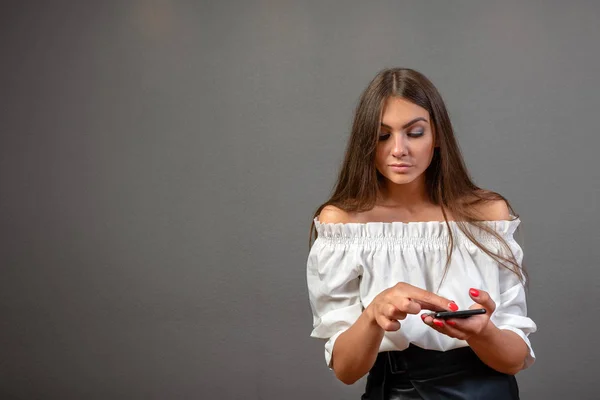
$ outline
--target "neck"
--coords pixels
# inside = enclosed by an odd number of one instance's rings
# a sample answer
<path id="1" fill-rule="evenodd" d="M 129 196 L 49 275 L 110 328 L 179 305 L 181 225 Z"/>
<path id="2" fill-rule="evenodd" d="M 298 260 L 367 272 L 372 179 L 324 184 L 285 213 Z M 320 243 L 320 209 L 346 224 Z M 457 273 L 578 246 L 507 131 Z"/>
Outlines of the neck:
<path id="1" fill-rule="evenodd" d="M 388 181 L 385 189 L 380 192 L 380 206 L 404 208 L 410 210 L 418 209 L 431 203 L 425 185 L 425 181 L 423 175 L 420 178 L 407 184 L 395 184 Z"/>

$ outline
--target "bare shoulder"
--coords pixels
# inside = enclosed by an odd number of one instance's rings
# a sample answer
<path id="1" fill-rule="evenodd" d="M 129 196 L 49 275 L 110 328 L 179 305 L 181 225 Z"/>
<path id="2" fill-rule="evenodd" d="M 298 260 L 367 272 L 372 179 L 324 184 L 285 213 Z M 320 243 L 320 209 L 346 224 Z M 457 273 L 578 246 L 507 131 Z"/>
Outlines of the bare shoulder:
<path id="1" fill-rule="evenodd" d="M 511 218 L 510 210 L 506 201 L 496 194 L 497 198 L 490 198 L 479 202 L 475 205 L 478 214 L 480 214 L 482 219 L 487 221 L 508 220 Z M 495 194 L 489 191 L 488 195 L 492 196 Z"/>
<path id="2" fill-rule="evenodd" d="M 492 221 L 501 220 L 509 220 L 511 217 L 509 209 L 507 203 L 503 200 L 493 200 L 487 201 L 483 203 L 479 206 L 479 211 L 482 216 L 484 220 Z"/>
<path id="3" fill-rule="evenodd" d="M 463 201 L 463 205 L 473 208 L 479 219 L 486 221 L 509 220 L 511 219 L 511 212 L 507 203 L 501 195 L 492 191 L 482 190 L 476 195 L 470 196 Z"/>
<path id="4" fill-rule="evenodd" d="M 352 215 L 349 213 L 335 206 L 331 205 L 328 205 L 322 209 L 318 217 L 319 222 L 324 223 L 347 223 L 352 222 Z"/>

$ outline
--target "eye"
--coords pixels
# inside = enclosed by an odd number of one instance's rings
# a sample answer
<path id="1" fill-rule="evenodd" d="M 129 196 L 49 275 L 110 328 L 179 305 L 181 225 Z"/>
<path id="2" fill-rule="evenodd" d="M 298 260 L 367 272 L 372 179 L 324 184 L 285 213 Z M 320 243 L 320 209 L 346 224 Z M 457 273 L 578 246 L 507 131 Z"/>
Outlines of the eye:
<path id="1" fill-rule="evenodd" d="M 415 129 L 411 131 L 407 134 L 410 137 L 419 137 L 423 135 L 424 133 L 424 129 L 422 128 L 418 128 L 420 129 Z"/>
<path id="2" fill-rule="evenodd" d="M 386 133 L 380 133 L 379 138 L 380 141 L 384 141 L 388 139 L 390 136 L 390 134 Z"/>

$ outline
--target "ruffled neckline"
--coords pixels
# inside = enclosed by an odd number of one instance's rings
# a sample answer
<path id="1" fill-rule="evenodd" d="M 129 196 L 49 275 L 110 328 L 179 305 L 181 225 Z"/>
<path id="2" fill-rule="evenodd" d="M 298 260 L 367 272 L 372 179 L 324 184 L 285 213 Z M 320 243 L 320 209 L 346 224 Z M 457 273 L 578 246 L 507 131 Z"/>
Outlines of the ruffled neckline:
<path id="1" fill-rule="evenodd" d="M 370 222 L 330 223 L 321 223 L 316 216 L 314 222 L 319 237 L 345 238 L 368 237 L 376 238 L 381 237 L 404 238 L 439 238 L 448 236 L 448 227 L 445 221 L 393 222 Z M 511 215 L 511 220 L 482 221 L 504 237 L 512 236 L 521 222 L 519 218 Z M 454 235 L 464 235 L 458 226 L 457 221 L 447 221 Z M 476 237 L 489 237 L 490 235 L 478 229 L 474 228 L 473 233 Z"/>

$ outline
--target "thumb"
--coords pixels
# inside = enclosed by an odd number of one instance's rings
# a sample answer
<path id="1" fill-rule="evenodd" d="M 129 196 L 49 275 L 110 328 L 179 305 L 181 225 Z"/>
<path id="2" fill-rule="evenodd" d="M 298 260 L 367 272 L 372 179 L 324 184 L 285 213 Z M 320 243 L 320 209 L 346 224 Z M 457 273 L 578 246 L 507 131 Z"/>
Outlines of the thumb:
<path id="1" fill-rule="evenodd" d="M 486 291 L 480 290 L 473 288 L 469 290 L 470 297 L 478 304 L 482 306 L 488 311 L 490 315 L 493 313 L 496 307 L 496 304 Z"/>

